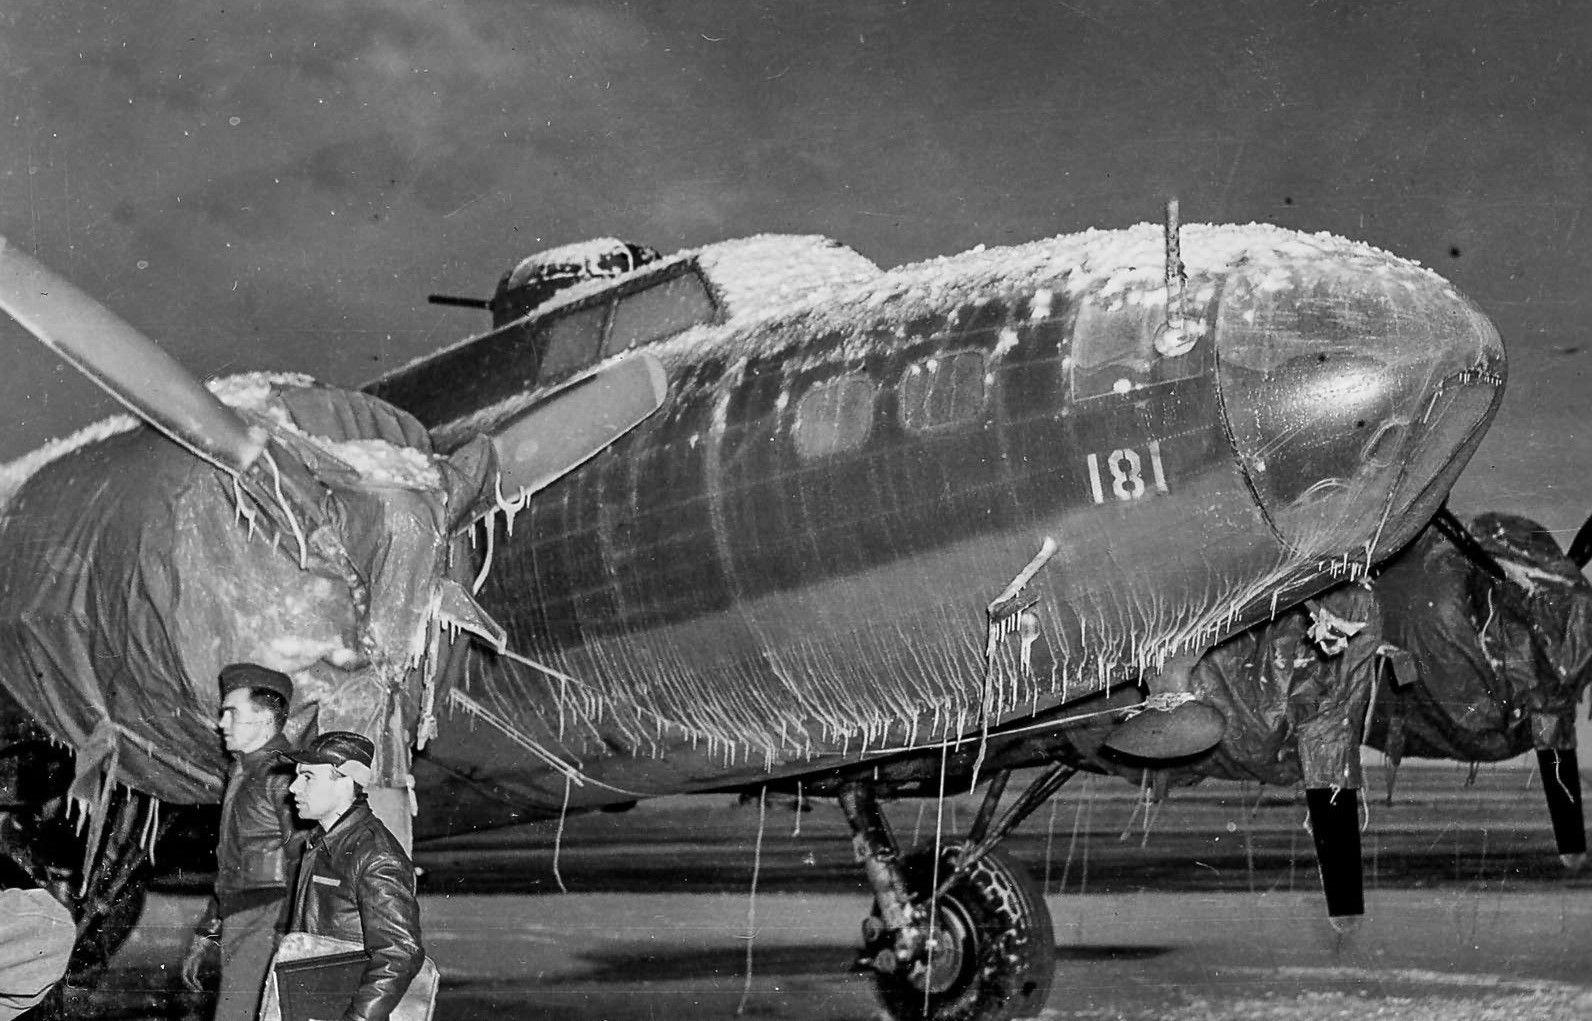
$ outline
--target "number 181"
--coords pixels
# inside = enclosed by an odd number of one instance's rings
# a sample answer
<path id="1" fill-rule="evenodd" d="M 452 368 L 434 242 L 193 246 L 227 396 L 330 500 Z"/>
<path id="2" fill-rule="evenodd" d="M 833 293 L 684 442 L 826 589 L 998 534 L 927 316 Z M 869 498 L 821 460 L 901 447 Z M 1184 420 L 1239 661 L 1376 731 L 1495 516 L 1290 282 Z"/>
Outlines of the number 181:
<path id="1" fill-rule="evenodd" d="M 1105 455 L 1105 464 L 1110 480 L 1110 490 L 1117 500 L 1126 501 L 1138 499 L 1145 495 L 1147 487 L 1143 472 L 1143 460 L 1135 448 L 1118 448 Z M 1102 474 L 1099 455 L 1090 452 L 1086 458 L 1094 503 L 1104 503 L 1106 499 L 1105 479 Z M 1168 491 L 1158 440 L 1149 442 L 1147 449 L 1154 489 L 1162 494 Z"/>

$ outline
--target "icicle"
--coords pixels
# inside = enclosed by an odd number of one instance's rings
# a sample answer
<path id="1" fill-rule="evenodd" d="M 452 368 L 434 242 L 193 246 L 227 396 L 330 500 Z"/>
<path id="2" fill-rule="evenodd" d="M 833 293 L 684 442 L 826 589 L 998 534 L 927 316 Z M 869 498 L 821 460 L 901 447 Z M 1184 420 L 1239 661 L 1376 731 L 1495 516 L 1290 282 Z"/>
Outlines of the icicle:
<path id="1" fill-rule="evenodd" d="M 1066 892 L 1078 843 L 1080 824 L 1084 821 L 1086 812 L 1092 820 L 1092 789 L 1091 778 L 1085 776 L 1084 785 L 1084 796 L 1075 808 L 1075 816 L 1073 821 L 1067 856 L 1058 892 Z M 1087 881 L 1081 875 L 1081 884 Z M 1087 855 L 1087 839 L 1085 845 L 1085 855 Z"/>
<path id="2" fill-rule="evenodd" d="M 1050 892 L 1050 880 L 1052 865 L 1054 826 L 1059 805 L 1058 799 L 1053 796 L 1050 799 L 1050 808 L 1045 847 L 1045 867 L 1041 890 L 1043 896 L 1048 896 Z"/>
<path id="3" fill-rule="evenodd" d="M 232 483 L 235 514 L 235 521 L 244 520 L 247 525 L 246 535 L 251 541 L 255 533 L 257 514 L 252 508 L 248 507 L 241 486 L 239 475 L 233 474 L 231 478 Z"/>
<path id="4" fill-rule="evenodd" d="M 301 570 L 307 569 L 308 564 L 307 541 L 299 524 L 282 490 L 280 469 L 269 450 L 262 451 L 262 457 L 272 470 L 274 495 L 299 544 L 299 565 Z"/>
<path id="5" fill-rule="evenodd" d="M 112 747 L 99 794 L 94 805 L 89 825 L 89 834 L 85 844 L 85 853 L 82 865 L 82 881 L 78 894 L 80 898 L 86 895 L 100 852 L 106 818 L 116 783 L 120 745 L 116 743 Z"/>
<path id="6" fill-rule="evenodd" d="M 501 473 L 494 479 L 496 509 L 504 514 L 506 535 L 512 538 L 515 518 L 529 504 L 532 494 L 522 487 L 513 498 L 507 498 L 503 495 Z"/>
<path id="7" fill-rule="evenodd" d="M 561 893 L 569 893 L 561 875 L 560 868 L 561 843 L 568 811 L 571 791 L 571 778 L 566 774 L 563 801 L 555 836 L 554 851 L 552 866 L 552 873 Z"/>
<path id="8" fill-rule="evenodd" d="M 1163 799 L 1158 797 L 1147 802 L 1141 830 L 1141 848 L 1147 848 L 1150 833 L 1162 807 Z M 1152 792 L 1147 788 L 1146 794 L 1148 795 Z"/>
<path id="9" fill-rule="evenodd" d="M 934 849 L 929 890 L 939 890 L 939 872 L 942 855 L 942 839 L 949 746 L 942 743 L 936 810 Z M 925 905 L 928 917 L 928 928 L 925 945 L 932 947 L 935 941 L 935 932 L 938 913 L 936 904 L 932 900 Z M 933 955 L 931 954 L 926 963 L 924 978 L 924 1016 L 928 1016 L 932 986 Z"/>
<path id="10" fill-rule="evenodd" d="M 746 942 L 745 971 L 742 995 L 735 1012 L 737 1016 L 744 1016 L 750 997 L 753 972 L 753 955 L 756 932 L 756 896 L 760 873 L 763 839 L 766 821 L 767 789 L 766 785 L 759 789 L 759 823 L 754 850 L 754 857 L 748 904 L 746 930 L 743 938 Z"/>
<path id="11" fill-rule="evenodd" d="M 144 827 L 139 842 L 149 857 L 151 866 L 155 865 L 155 837 L 158 830 L 159 809 L 161 802 L 152 795 L 147 795 L 148 809 Z"/>
<path id="12" fill-rule="evenodd" d="M 1118 837 L 1118 843 L 1125 843 L 1129 838 L 1134 824 L 1137 819 L 1141 808 L 1145 809 L 1147 816 L 1149 803 L 1149 769 L 1142 769 L 1139 786 L 1130 815 Z"/>
<path id="13" fill-rule="evenodd" d="M 1564 777 L 1564 771 L 1561 760 L 1561 749 L 1555 748 L 1553 752 L 1554 770 L 1554 778 L 1560 789 L 1567 799 L 1574 801 L 1578 800 L 1576 793 L 1571 790 Z"/>
<path id="14" fill-rule="evenodd" d="M 485 552 L 482 566 L 472 583 L 471 590 L 472 595 L 478 594 L 487 577 L 494 558 L 495 536 L 495 530 L 492 518 L 489 514 L 484 524 L 485 544 Z M 471 535 L 473 544 L 474 531 L 472 528 Z"/>
<path id="15" fill-rule="evenodd" d="M 436 665 L 439 653 L 434 640 L 426 658 L 426 669 L 423 674 L 420 713 L 416 728 L 415 745 L 417 750 L 424 750 L 431 739 L 436 736 L 438 729 L 435 707 L 436 683 Z M 442 629 L 438 627 L 433 633 L 439 641 Z"/>
<path id="16" fill-rule="evenodd" d="M 575 783 L 597 782 L 583 775 L 577 766 L 566 762 L 555 755 L 508 722 L 456 688 L 449 693 L 449 707 L 465 710 L 475 718 L 491 725 L 519 746 Z M 632 794 L 636 793 L 605 784 L 597 783 L 602 787 L 619 793 Z"/>

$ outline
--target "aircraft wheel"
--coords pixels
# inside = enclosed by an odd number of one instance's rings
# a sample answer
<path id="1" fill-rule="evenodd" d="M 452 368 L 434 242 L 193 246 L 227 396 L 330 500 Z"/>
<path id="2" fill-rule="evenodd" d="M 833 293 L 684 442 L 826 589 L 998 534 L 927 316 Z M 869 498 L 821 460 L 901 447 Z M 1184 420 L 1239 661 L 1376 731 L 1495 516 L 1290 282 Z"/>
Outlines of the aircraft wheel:
<path id="1" fill-rule="evenodd" d="M 932 1021 L 996 1021 L 1037 1015 L 1046 1003 L 1054 976 L 1055 958 L 1053 924 L 1038 887 L 1019 862 L 997 850 L 986 856 L 940 900 L 930 947 L 920 960 L 900 963 L 890 972 L 873 971 L 877 997 L 893 1019 Z M 902 870 L 915 896 L 928 897 L 933 879 L 933 851 L 917 851 L 902 862 Z M 955 864 L 958 846 L 943 847 L 939 875 L 945 876 Z"/>

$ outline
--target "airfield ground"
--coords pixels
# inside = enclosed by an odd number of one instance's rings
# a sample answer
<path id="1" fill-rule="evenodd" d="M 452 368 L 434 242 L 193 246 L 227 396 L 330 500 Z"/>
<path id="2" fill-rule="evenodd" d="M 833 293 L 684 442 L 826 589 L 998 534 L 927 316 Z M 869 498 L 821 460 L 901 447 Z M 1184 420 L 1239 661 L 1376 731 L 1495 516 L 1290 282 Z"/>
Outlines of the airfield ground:
<path id="1" fill-rule="evenodd" d="M 1392 806 L 1383 804 L 1381 771 L 1369 771 L 1369 822 L 1363 834 L 1368 915 L 1355 933 L 1337 934 L 1324 919 L 1301 796 L 1288 790 L 1215 783 L 1180 790 L 1147 811 L 1131 783 L 1103 778 L 1077 779 L 1007 843 L 1045 888 L 1056 926 L 1056 978 L 1047 1019 L 1221 1019 L 1563 1019 L 1592 1017 L 1592 869 L 1567 877 L 1555 855 L 1537 774 L 1526 767 L 1484 766 L 1468 785 L 1466 767 L 1405 765 Z M 794 813 L 787 799 L 769 799 L 759 848 L 759 808 L 726 795 L 649 801 L 622 815 L 589 815 L 551 824 L 436 842 L 419 850 L 427 945 L 444 973 L 437 1021 L 532 1017 L 623 1021 L 660 1018 L 869 1019 L 877 1014 L 867 978 L 847 973 L 868 903 L 840 813 L 831 801 Z M 99 991 L 71 990 L 69 1004 L 79 1016 L 134 1019 L 199 1017 L 200 998 L 180 992 L 174 976 L 204 877 L 169 880 L 152 896 L 140 926 Z M 900 841 L 933 841 L 937 814 L 946 834 L 965 830 L 978 801 L 963 797 L 891 806 Z"/>

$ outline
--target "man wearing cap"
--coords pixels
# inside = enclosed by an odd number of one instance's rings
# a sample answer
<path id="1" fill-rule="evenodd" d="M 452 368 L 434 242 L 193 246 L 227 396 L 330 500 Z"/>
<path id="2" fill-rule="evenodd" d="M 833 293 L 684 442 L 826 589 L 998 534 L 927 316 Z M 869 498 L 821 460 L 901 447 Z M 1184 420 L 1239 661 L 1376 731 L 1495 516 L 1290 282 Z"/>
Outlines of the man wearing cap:
<path id="1" fill-rule="evenodd" d="M 364 792 L 372 777 L 373 743 L 362 735 L 333 730 L 318 736 L 305 749 L 285 756 L 298 765 L 290 790 L 299 817 L 316 823 L 306 843 L 295 886 L 288 930 L 334 937 L 363 944 L 368 960 L 342 1021 L 386 1021 L 424 962 L 413 864 L 395 837 L 367 806 Z"/>
<path id="2" fill-rule="evenodd" d="M 218 724 L 225 748 L 234 759 L 223 796 L 214 898 L 199 921 L 181 972 L 190 989 L 199 989 L 199 971 L 208 952 L 220 942 L 221 980 L 216 1004 L 215 1021 L 253 1021 L 258 1012 L 263 985 L 283 919 L 290 868 L 287 846 L 296 829 L 287 798 L 292 776 L 280 759 L 290 746 L 283 733 L 293 690 L 290 676 L 254 663 L 236 663 L 223 667 L 218 676 L 222 698 Z"/>

